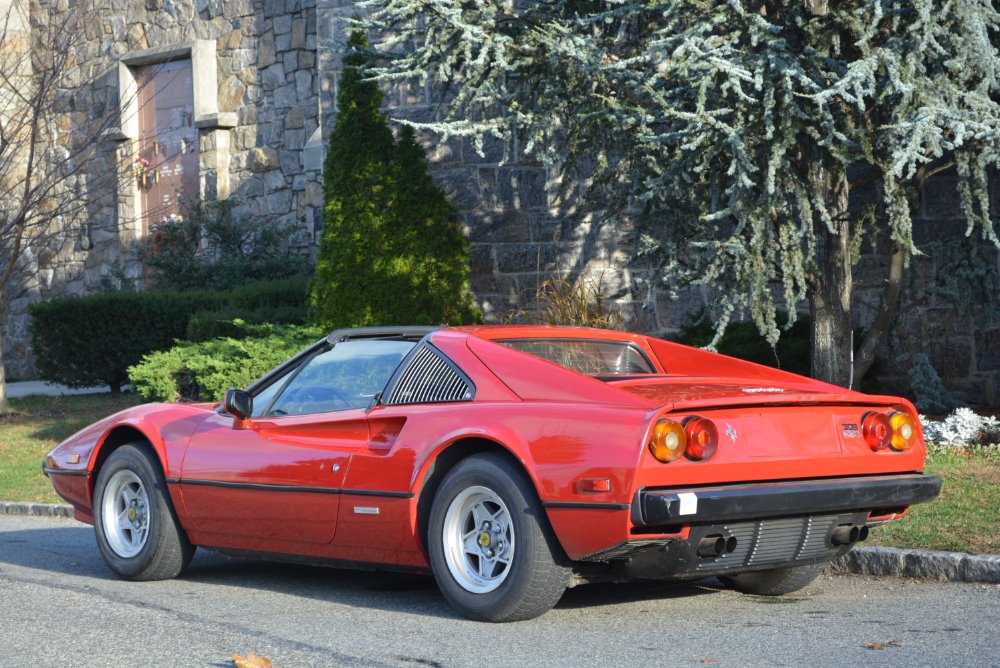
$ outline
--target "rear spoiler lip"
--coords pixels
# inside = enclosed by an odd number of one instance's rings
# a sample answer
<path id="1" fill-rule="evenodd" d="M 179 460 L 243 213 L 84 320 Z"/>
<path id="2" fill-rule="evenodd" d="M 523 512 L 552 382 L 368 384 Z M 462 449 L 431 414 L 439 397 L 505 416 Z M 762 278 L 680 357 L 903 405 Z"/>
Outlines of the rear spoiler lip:
<path id="1" fill-rule="evenodd" d="M 815 406 L 819 407 L 836 406 L 883 408 L 898 406 L 909 409 L 908 402 L 900 397 L 877 395 L 868 395 L 857 393 L 829 394 L 784 392 L 771 394 L 750 394 L 744 397 L 720 397 L 698 400 L 690 400 L 664 404 L 659 407 L 658 413 L 689 412 L 695 410 L 716 410 L 758 408 L 788 406 Z"/>

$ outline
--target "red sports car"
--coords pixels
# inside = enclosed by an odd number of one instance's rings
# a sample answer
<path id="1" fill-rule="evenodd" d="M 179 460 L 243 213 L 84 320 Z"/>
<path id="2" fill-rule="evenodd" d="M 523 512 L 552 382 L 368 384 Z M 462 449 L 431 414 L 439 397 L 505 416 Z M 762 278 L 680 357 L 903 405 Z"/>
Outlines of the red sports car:
<path id="1" fill-rule="evenodd" d="M 906 399 L 861 394 L 777 370 L 637 334 L 578 328 L 488 326 L 461 328 L 371 328 L 337 330 L 245 389 L 229 391 L 222 405 L 149 403 L 113 415 L 71 436 L 45 457 L 44 470 L 80 520 L 94 525 L 99 550 L 112 570 L 126 579 L 145 580 L 177 577 L 199 546 L 230 554 L 432 572 L 447 600 L 465 616 L 494 622 L 532 618 L 552 608 L 568 586 L 601 579 L 644 578 L 687 579 L 720 576 L 742 591 L 775 596 L 804 587 L 832 560 L 866 537 L 869 527 L 901 517 L 910 505 L 936 498 L 941 480 L 921 474 L 925 453 L 917 412 Z"/>

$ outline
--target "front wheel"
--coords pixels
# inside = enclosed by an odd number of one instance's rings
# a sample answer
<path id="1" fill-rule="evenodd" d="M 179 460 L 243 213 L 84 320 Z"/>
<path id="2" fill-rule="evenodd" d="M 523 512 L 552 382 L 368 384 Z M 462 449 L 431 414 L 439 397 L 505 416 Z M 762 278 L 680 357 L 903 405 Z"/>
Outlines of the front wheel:
<path id="1" fill-rule="evenodd" d="M 777 596 L 797 591 L 807 586 L 817 578 L 827 565 L 824 561 L 823 563 L 772 569 L 726 576 L 722 579 L 730 584 L 737 590 L 744 593 L 766 596 Z"/>
<path id="2" fill-rule="evenodd" d="M 541 615 L 556 604 L 566 589 L 571 569 L 561 563 L 565 560 L 543 513 L 532 486 L 521 471 L 506 458 L 493 454 L 480 454 L 462 461 L 446 476 L 435 496 L 430 515 L 428 549 L 434 576 L 444 596 L 459 612 L 473 619 L 496 622 L 525 620 Z"/>
<path id="3" fill-rule="evenodd" d="M 141 443 L 123 446 L 112 453 L 100 470 L 95 484 L 94 505 L 94 526 L 98 546 L 106 563 L 117 575 L 130 580 L 156 580 L 173 578 L 180 574 L 192 559 L 195 549 L 180 527 L 169 498 L 164 477 L 156 460 Z"/>

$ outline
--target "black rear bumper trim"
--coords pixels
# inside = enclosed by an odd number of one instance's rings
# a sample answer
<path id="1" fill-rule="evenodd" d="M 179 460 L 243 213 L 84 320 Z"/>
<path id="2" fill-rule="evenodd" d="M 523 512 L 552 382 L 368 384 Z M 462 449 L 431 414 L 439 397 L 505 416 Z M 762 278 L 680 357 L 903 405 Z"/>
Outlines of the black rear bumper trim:
<path id="1" fill-rule="evenodd" d="M 941 478 L 917 474 L 874 476 L 730 485 L 681 489 L 642 489 L 638 491 L 632 505 L 632 523 L 637 526 L 702 522 L 714 522 L 782 516 L 896 508 L 933 500 L 940 492 Z"/>

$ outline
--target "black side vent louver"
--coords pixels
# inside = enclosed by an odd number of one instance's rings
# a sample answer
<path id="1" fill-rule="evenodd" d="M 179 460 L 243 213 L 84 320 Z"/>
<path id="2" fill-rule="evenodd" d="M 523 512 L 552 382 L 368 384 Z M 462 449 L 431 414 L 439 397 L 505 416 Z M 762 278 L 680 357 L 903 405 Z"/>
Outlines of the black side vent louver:
<path id="1" fill-rule="evenodd" d="M 472 400 L 473 390 L 470 382 L 448 362 L 429 346 L 423 345 L 416 353 L 390 391 L 388 398 L 384 401 L 384 405 L 455 402 Z"/>

